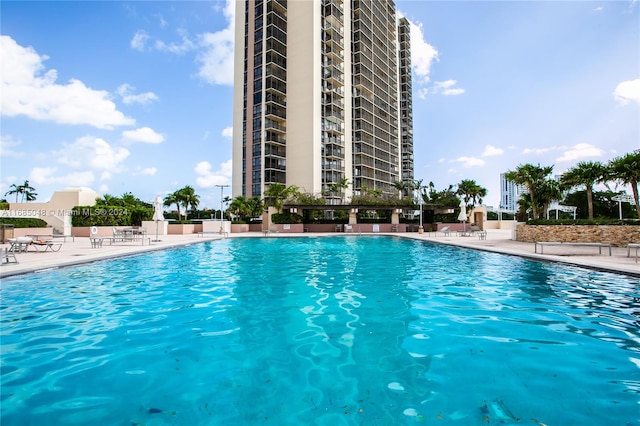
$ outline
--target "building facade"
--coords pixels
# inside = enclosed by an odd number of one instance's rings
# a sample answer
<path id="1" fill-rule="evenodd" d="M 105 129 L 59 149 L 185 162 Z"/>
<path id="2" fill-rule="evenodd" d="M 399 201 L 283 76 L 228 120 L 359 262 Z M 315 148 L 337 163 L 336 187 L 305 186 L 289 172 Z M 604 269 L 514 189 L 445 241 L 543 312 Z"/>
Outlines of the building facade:
<path id="1" fill-rule="evenodd" d="M 517 184 L 506 179 L 505 175 L 503 172 L 500 176 L 500 189 L 501 193 L 500 198 L 500 209 L 515 212 L 519 210 L 517 202 L 522 194 L 528 192 L 525 186 Z"/>
<path id="2" fill-rule="evenodd" d="M 324 0 L 302 1 L 270 0 L 246 0 L 236 2 L 236 15 L 233 158 L 233 196 L 262 196 L 272 182 L 297 186 L 301 191 L 326 198 L 328 204 L 339 204 L 351 196 L 374 190 L 391 196 L 399 194 L 394 184 L 401 181 L 413 182 L 413 135 L 409 22 L 397 17 L 393 0 Z"/>

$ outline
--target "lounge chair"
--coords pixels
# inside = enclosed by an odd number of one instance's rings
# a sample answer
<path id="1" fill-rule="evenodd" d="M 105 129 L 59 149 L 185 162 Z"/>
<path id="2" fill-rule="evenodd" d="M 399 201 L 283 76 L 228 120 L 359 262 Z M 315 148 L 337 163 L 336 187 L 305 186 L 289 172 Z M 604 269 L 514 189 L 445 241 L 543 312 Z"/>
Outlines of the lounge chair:
<path id="1" fill-rule="evenodd" d="M 17 238 L 12 238 L 8 240 L 10 244 L 9 252 L 27 252 L 29 247 L 33 240 L 29 237 L 19 237 Z"/>
<path id="2" fill-rule="evenodd" d="M 39 252 L 54 251 L 56 252 L 60 250 L 63 244 L 64 243 L 59 243 L 48 240 L 33 240 L 30 245 L 35 248 L 35 250 Z"/>
<path id="3" fill-rule="evenodd" d="M 449 226 L 446 226 L 442 228 L 437 232 L 439 232 L 443 233 L 444 236 L 449 236 L 451 235 L 451 231 Z"/>
<path id="4" fill-rule="evenodd" d="M 13 251 L 11 251 L 7 248 L 2 249 L 2 263 L 15 263 L 17 264 L 18 262 Z"/>

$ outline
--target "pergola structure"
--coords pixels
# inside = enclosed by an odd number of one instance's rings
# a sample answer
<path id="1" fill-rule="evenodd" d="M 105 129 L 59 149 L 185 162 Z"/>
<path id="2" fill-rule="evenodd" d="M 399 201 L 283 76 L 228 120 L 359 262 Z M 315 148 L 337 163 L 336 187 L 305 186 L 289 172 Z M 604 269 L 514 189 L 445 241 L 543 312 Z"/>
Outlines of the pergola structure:
<path id="1" fill-rule="evenodd" d="M 350 218 L 355 218 L 358 212 L 367 210 L 386 211 L 391 211 L 392 215 L 392 223 L 398 220 L 400 214 L 407 211 L 412 211 L 414 215 L 419 215 L 420 207 L 422 207 L 422 212 L 429 211 L 435 214 L 447 214 L 453 212 L 453 207 L 447 207 L 425 204 L 421 205 L 397 205 L 393 206 L 387 205 L 363 205 L 359 204 L 321 205 L 287 204 L 283 206 L 283 210 L 288 210 L 292 213 L 301 214 L 306 210 L 313 210 L 326 211 L 341 210 L 349 212 Z"/>
<path id="2" fill-rule="evenodd" d="M 629 204 L 634 204 L 635 200 L 634 200 L 633 196 L 630 195 L 625 193 L 626 194 L 620 194 L 616 196 L 612 197 L 612 200 L 617 201 L 619 206 L 619 219 L 622 220 L 622 202 L 631 203 Z"/>
<path id="3" fill-rule="evenodd" d="M 555 210 L 556 214 L 556 221 L 558 218 L 558 212 L 560 211 L 572 213 L 573 218 L 574 220 L 576 219 L 576 215 L 577 207 L 575 206 L 571 206 L 561 205 L 556 201 L 557 202 L 552 202 L 549 206 L 547 210 L 547 219 L 549 219 L 549 212 Z"/>

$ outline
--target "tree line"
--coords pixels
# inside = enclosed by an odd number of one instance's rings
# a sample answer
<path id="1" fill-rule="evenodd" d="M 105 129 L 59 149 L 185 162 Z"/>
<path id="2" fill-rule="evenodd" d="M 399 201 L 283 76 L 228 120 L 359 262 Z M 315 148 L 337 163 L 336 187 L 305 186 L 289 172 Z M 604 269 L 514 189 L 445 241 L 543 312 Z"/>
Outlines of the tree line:
<path id="1" fill-rule="evenodd" d="M 569 191 L 584 188 L 587 201 L 588 219 L 594 219 L 594 186 L 603 183 L 608 189 L 611 183 L 629 185 L 632 190 L 636 214 L 640 218 L 640 207 L 638 185 L 640 181 L 640 149 L 603 163 L 598 161 L 579 162 L 556 179 L 552 178 L 553 166 L 522 164 L 504 174 L 506 179 L 527 189 L 518 201 L 520 214 L 532 219 L 543 218 L 552 202 L 565 200 L 570 196 Z M 362 187 L 357 195 L 352 195 L 350 205 L 382 205 L 414 208 L 418 204 L 457 208 L 461 199 L 469 209 L 482 203 L 488 191 L 473 180 L 465 179 L 458 183 L 439 190 L 432 182 L 424 185 L 422 179 L 409 182 L 396 182 L 397 198 L 374 188 Z M 344 203 L 345 191 L 351 183 L 344 177 L 340 182 L 331 184 L 319 196 L 301 192 L 298 187 L 275 183 L 270 184 L 264 194 L 264 198 L 237 196 L 231 200 L 228 196 L 222 201 L 229 204 L 227 212 L 231 220 L 246 221 L 261 217 L 266 206 L 274 206 L 280 214 L 284 203 L 307 205 L 326 205 L 326 196 L 337 198 Z M 132 223 L 150 219 L 153 214 L 153 205 L 140 200 L 130 193 L 125 193 L 120 198 L 106 194 L 96 200 L 96 207 L 116 206 L 127 207 L 132 214 L 130 218 L 119 218 L 127 222 Z M 166 207 L 176 206 L 178 221 L 184 216 L 186 221 L 188 211 L 196 211 L 200 203 L 200 197 L 192 186 L 187 185 L 165 196 L 162 203 Z M 22 185 L 13 184 L 5 196 L 14 195 L 24 201 L 35 201 L 37 194 L 26 179 Z"/>
<path id="2" fill-rule="evenodd" d="M 561 175 L 559 179 L 552 178 L 553 166 L 544 166 L 528 164 L 522 164 L 504 174 L 505 178 L 510 181 L 526 188 L 518 202 L 520 212 L 533 219 L 543 218 L 547 211 L 552 201 L 562 201 L 569 190 L 584 187 L 586 192 L 589 219 L 594 219 L 594 207 L 593 202 L 594 186 L 601 183 L 607 186 L 611 183 L 629 185 L 632 190 L 636 213 L 640 218 L 640 206 L 638 192 L 638 182 L 640 182 L 640 149 L 615 158 L 606 163 L 595 161 L 581 161 Z"/>

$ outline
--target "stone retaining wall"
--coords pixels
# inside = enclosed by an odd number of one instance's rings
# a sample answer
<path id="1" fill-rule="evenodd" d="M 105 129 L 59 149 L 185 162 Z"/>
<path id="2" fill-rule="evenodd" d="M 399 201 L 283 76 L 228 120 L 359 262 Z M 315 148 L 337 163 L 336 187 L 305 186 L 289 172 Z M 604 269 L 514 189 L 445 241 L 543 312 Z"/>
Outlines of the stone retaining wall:
<path id="1" fill-rule="evenodd" d="M 614 246 L 623 247 L 630 243 L 640 243 L 640 226 L 626 225 L 531 225 L 521 224 L 517 226 L 517 241 L 528 242 L 544 241 L 561 242 L 592 242 L 607 243 Z"/>

